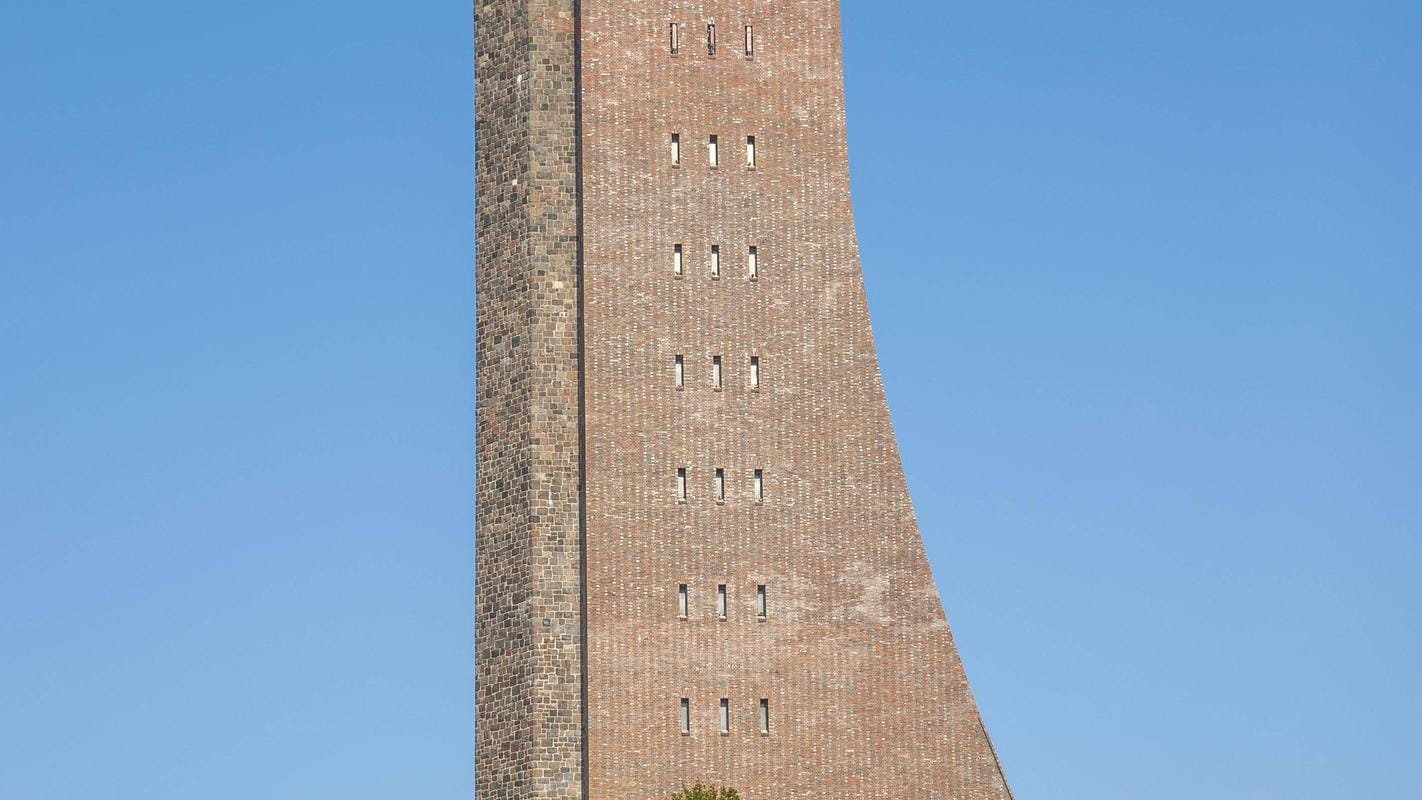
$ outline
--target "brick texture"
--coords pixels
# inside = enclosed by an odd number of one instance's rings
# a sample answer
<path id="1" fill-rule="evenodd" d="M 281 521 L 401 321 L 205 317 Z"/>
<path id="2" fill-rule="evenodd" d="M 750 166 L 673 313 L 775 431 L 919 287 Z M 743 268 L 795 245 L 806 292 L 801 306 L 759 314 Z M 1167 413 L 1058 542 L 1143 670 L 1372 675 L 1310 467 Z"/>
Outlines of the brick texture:
<path id="1" fill-rule="evenodd" d="M 732 784 L 749 800 L 836 797 L 999 800 L 1011 797 L 967 683 L 918 534 L 879 374 L 858 258 L 849 193 L 838 6 L 833 0 L 582 1 L 480 0 L 476 8 L 478 67 L 478 791 L 480 797 L 660 798 L 696 779 Z M 690 732 L 680 730 L 680 698 L 691 700 Z M 690 588 L 687 618 L 678 615 L 678 586 Z M 761 733 L 757 706 L 769 701 L 770 731 Z M 725 619 L 716 614 L 717 586 L 728 587 Z M 715 470 L 725 470 L 725 500 L 714 497 Z M 720 699 L 729 700 L 729 731 L 719 731 Z M 757 616 L 758 586 L 767 587 L 768 614 Z M 677 470 L 688 470 L 685 503 L 677 495 Z M 706 24 L 716 24 L 717 53 L 708 54 Z M 711 246 L 720 247 L 720 277 L 710 275 Z M 680 52 L 670 53 L 670 24 L 680 25 Z M 685 386 L 675 386 L 673 364 L 684 357 Z M 676 244 L 683 245 L 683 275 L 672 274 Z M 744 52 L 746 25 L 754 25 L 755 55 Z M 681 164 L 672 163 L 671 134 L 681 136 Z M 722 357 L 722 386 L 711 383 L 714 356 Z M 718 138 L 719 164 L 707 163 L 710 136 Z M 750 386 L 751 357 L 760 360 L 760 386 Z M 748 136 L 756 139 L 756 165 L 745 163 Z M 750 279 L 747 253 L 757 248 L 758 275 Z M 764 498 L 754 496 L 755 472 L 763 474 Z"/>

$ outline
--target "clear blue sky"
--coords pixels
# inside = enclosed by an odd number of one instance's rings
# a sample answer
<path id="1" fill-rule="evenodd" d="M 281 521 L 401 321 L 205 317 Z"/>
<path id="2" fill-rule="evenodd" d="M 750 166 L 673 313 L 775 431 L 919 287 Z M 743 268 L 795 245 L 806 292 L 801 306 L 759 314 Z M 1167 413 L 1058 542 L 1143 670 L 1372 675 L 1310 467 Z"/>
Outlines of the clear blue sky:
<path id="1" fill-rule="evenodd" d="M 978 696 L 1021 800 L 1339 800 L 1422 797 L 1422 101 L 1422 6 L 1412 0 L 987 3 L 845 0 L 851 152 L 865 267 L 884 371 L 927 544 Z M 1 1 L 0 25 L 0 798 L 149 800 L 467 798 L 471 790 L 472 394 L 471 50 L 469 3 Z"/>

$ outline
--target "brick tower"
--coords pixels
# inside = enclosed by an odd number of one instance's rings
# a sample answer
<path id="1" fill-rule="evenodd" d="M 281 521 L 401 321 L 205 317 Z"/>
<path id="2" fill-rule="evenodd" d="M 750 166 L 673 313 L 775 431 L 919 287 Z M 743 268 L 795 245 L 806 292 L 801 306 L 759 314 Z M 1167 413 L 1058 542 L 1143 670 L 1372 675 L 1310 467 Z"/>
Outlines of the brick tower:
<path id="1" fill-rule="evenodd" d="M 476 0 L 478 321 L 477 795 L 480 799 L 654 800 L 698 779 L 737 786 L 747 800 L 804 800 L 831 797 L 997 800 L 1011 797 L 964 675 L 917 529 L 879 376 L 856 247 L 848 178 L 838 2 L 831 0 Z"/>

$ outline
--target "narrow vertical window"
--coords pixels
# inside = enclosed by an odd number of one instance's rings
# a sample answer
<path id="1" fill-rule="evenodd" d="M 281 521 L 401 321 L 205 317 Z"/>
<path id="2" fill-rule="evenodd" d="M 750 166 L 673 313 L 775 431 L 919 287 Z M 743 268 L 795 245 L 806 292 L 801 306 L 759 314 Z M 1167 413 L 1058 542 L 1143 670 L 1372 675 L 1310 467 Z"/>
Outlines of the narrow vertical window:
<path id="1" fill-rule="evenodd" d="M 722 356 L 713 356 L 712 371 L 712 380 L 713 388 L 717 390 L 723 389 L 722 370 Z"/>
<path id="2" fill-rule="evenodd" d="M 671 133 L 671 156 L 673 166 L 680 166 L 681 162 L 681 142 L 679 133 Z"/>
<path id="3" fill-rule="evenodd" d="M 770 732 L 769 699 L 761 699 L 759 703 L 759 730 L 762 735 L 768 735 Z"/>
<path id="4" fill-rule="evenodd" d="M 758 246 L 749 246 L 747 266 L 748 277 L 752 280 L 758 279 L 759 272 L 758 267 Z"/>
<path id="5" fill-rule="evenodd" d="M 756 168 L 756 141 L 754 136 L 747 136 L 746 162 L 748 167 L 752 168 Z"/>
<path id="6" fill-rule="evenodd" d="M 718 137 L 714 135 L 709 136 L 708 152 L 709 164 L 713 167 L 717 167 L 719 162 L 718 149 Z"/>
<path id="7" fill-rule="evenodd" d="M 708 55 L 713 56 L 716 54 L 716 27 L 714 23 L 707 23 L 707 43 Z"/>
<path id="8" fill-rule="evenodd" d="M 749 377 L 749 382 L 751 390 L 758 390 L 760 386 L 760 361 L 758 356 L 751 356 L 750 360 Z"/>
<path id="9" fill-rule="evenodd" d="M 744 29 L 744 44 L 745 54 L 747 58 L 753 58 L 755 47 L 754 30 L 753 25 L 746 25 Z"/>
<path id="10" fill-rule="evenodd" d="M 716 604 L 716 613 L 717 617 L 724 620 L 727 616 L 727 586 L 723 584 L 717 587 Z"/>
<path id="11" fill-rule="evenodd" d="M 673 254 L 673 269 L 674 275 L 679 276 L 683 275 L 683 248 L 681 244 L 675 244 Z"/>
<path id="12" fill-rule="evenodd" d="M 713 489 L 716 502 L 721 503 L 725 502 L 725 474 L 723 468 L 717 468 L 715 471 Z"/>
<path id="13" fill-rule="evenodd" d="M 710 256 L 710 271 L 712 279 L 720 277 L 720 250 L 719 245 L 712 245 Z"/>
<path id="14" fill-rule="evenodd" d="M 768 607 L 767 588 L 764 584 L 757 587 L 756 607 L 758 619 L 765 620 L 768 616 Z"/>
<path id="15" fill-rule="evenodd" d="M 690 735 L 690 703 L 689 698 L 683 698 L 680 700 L 679 713 L 679 724 L 680 730 L 683 735 Z"/>
<path id="16" fill-rule="evenodd" d="M 756 503 L 764 501 L 764 487 L 763 470 L 758 469 L 754 471 L 753 482 L 753 495 Z"/>
<path id="17" fill-rule="evenodd" d="M 680 50 L 680 29 L 678 23 L 672 22 L 669 26 L 669 46 L 671 55 L 678 55 Z"/>
<path id="18" fill-rule="evenodd" d="M 681 584 L 678 589 L 677 606 L 678 616 L 683 619 L 689 617 L 689 588 L 687 584 Z"/>
<path id="19" fill-rule="evenodd" d="M 674 384 L 677 389 L 684 388 L 685 382 L 684 357 L 681 355 L 676 355 L 674 361 Z"/>
<path id="20" fill-rule="evenodd" d="M 729 698 L 721 698 L 719 706 L 719 729 L 721 734 L 725 735 L 729 734 Z"/>
<path id="21" fill-rule="evenodd" d="M 678 502 L 687 502 L 687 469 L 683 467 L 678 469 L 676 485 L 676 491 Z"/>

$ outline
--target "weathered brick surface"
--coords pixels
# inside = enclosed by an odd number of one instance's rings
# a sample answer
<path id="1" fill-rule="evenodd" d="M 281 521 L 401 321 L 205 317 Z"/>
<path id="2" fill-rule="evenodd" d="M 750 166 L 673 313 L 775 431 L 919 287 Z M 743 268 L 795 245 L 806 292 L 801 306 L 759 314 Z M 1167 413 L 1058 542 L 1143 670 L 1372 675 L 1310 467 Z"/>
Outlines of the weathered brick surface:
<path id="1" fill-rule="evenodd" d="M 479 792 L 482 797 L 571 797 L 584 759 L 589 799 L 656 798 L 697 779 L 736 784 L 749 800 L 835 796 L 999 800 L 1010 796 L 969 690 L 919 537 L 880 381 L 855 243 L 847 168 L 838 6 L 833 0 L 584 0 L 581 4 L 582 349 L 576 335 L 578 259 L 571 95 L 571 1 L 479 0 L 479 51 Z M 583 387 L 585 654 L 578 651 L 577 494 L 577 380 Z M 771 734 L 757 731 L 759 699 L 771 703 Z M 678 703 L 692 701 L 691 735 L 679 731 Z M 756 586 L 769 587 L 769 615 L 756 619 Z M 668 25 L 683 26 L 681 54 L 668 53 Z M 726 470 L 725 503 L 711 496 L 715 469 Z M 719 699 L 730 699 L 730 732 L 718 732 Z M 691 589 L 689 618 L 678 618 L 678 585 Z M 730 592 L 726 620 L 714 614 L 716 587 Z M 676 472 L 688 468 L 688 502 L 676 499 Z M 685 357 L 686 387 L 673 385 L 674 356 Z M 757 137 L 757 168 L 745 166 L 746 136 Z M 707 56 L 706 23 L 718 25 L 718 53 Z M 683 244 L 685 275 L 672 275 L 673 245 Z M 721 246 L 721 277 L 708 274 L 711 245 Z M 759 390 L 747 384 L 751 355 L 762 363 Z M 746 24 L 755 25 L 755 58 L 741 49 Z M 758 247 L 759 278 L 746 275 L 747 249 Z M 720 165 L 707 165 L 707 139 L 719 138 Z M 723 359 L 724 386 L 711 386 L 711 360 Z M 671 133 L 682 136 L 682 165 L 671 164 Z M 754 471 L 764 473 L 764 502 L 751 494 Z"/>

